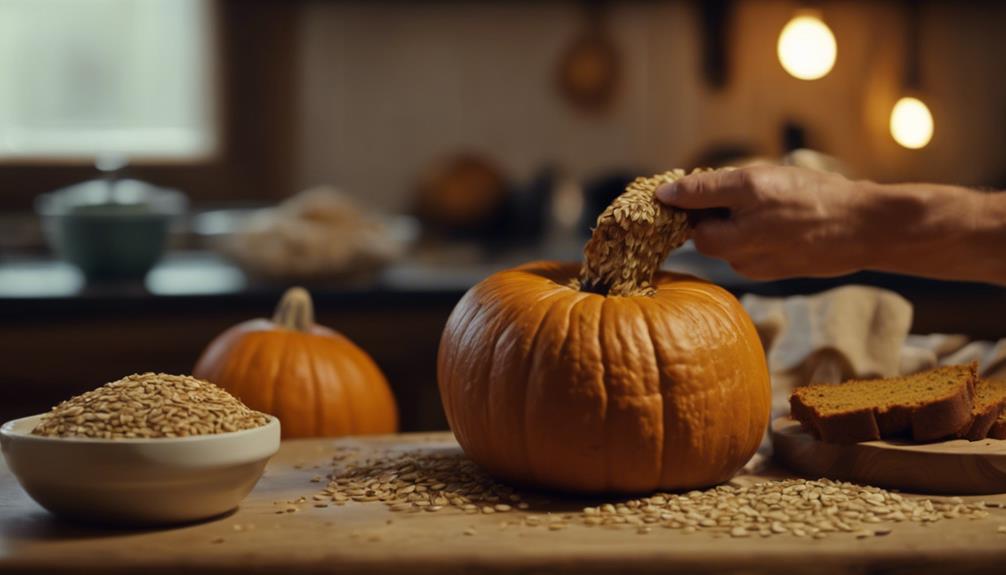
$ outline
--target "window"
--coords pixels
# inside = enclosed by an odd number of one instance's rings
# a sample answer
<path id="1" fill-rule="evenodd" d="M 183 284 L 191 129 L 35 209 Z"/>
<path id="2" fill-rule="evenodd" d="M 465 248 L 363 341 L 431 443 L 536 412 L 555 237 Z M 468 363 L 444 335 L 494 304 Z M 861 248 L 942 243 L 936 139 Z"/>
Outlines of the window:
<path id="1" fill-rule="evenodd" d="M 215 116 L 216 88 L 214 80 L 213 7 L 209 0 L 0 0 L 0 161 L 58 159 L 90 161 L 105 154 L 173 161 L 196 160 L 211 157 L 218 147 L 218 128 Z"/>

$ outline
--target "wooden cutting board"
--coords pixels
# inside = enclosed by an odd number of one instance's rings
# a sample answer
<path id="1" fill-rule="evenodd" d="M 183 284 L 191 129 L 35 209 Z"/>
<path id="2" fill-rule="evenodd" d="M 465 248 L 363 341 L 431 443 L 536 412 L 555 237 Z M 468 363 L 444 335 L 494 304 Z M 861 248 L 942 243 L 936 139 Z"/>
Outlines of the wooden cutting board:
<path id="1" fill-rule="evenodd" d="M 31 501 L 0 462 L 0 572 L 77 573 L 274 573 L 293 575 L 312 573 L 383 573 L 409 575 L 458 572 L 559 574 L 624 573 L 784 573 L 788 575 L 844 573 L 1001 573 L 1006 560 L 1006 535 L 996 529 L 1006 523 L 1005 509 L 990 509 L 990 517 L 976 520 L 950 520 L 931 525 L 908 523 L 886 525 L 894 530 L 887 536 L 860 540 L 847 533 L 818 540 L 791 536 L 740 538 L 659 528 L 642 535 L 634 529 L 615 529 L 574 525 L 560 531 L 512 525 L 518 513 L 466 515 L 458 512 L 392 513 L 381 503 L 349 503 L 343 506 L 314 507 L 311 496 L 324 484 L 311 480 L 330 472 L 336 447 L 356 448 L 361 457 L 375 457 L 386 450 L 432 449 L 458 453 L 460 449 L 448 433 L 360 439 L 287 441 L 270 463 L 262 480 L 236 513 L 205 523 L 145 531 L 106 530 L 60 522 Z M 779 477 L 777 470 L 735 478 L 741 484 Z M 307 501 L 290 514 L 283 502 L 305 496 Z M 566 499 L 561 504 L 574 510 L 586 502 Z M 1006 495 L 980 499 L 1006 503 Z"/>
<path id="2" fill-rule="evenodd" d="M 788 417 L 781 417 L 772 422 L 770 432 L 775 460 L 790 470 L 806 477 L 839 479 L 910 492 L 957 495 L 1006 493 L 1006 440 L 987 439 L 979 441 L 957 440 L 926 444 L 889 441 L 875 441 L 844 445 L 822 442 L 803 430 L 798 422 Z"/>

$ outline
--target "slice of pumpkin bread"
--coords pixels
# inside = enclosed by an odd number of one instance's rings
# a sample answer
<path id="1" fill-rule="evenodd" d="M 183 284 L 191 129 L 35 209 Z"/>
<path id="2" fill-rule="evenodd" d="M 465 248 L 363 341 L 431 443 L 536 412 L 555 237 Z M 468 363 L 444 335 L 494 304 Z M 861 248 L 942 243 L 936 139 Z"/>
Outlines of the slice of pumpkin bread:
<path id="1" fill-rule="evenodd" d="M 938 367 L 928 371 L 901 377 L 870 380 L 852 380 L 838 385 L 813 385 L 797 389 L 790 398 L 792 416 L 817 437 L 832 443 L 854 443 L 884 438 L 907 437 L 920 442 L 939 440 L 968 432 L 974 418 L 975 387 L 978 381 L 975 364 Z"/>
<path id="2" fill-rule="evenodd" d="M 980 380 L 976 386 L 973 410 L 973 420 L 970 426 L 961 437 L 974 441 L 986 438 L 997 421 L 1004 417 L 1003 412 L 1006 407 L 1006 380 Z"/>
<path id="3" fill-rule="evenodd" d="M 1000 414 L 997 419 L 995 419 L 987 434 L 987 438 L 998 439 L 1006 439 L 1006 405 Z M 1006 386 L 1006 380 L 998 380 L 995 382 L 1001 386 Z"/>

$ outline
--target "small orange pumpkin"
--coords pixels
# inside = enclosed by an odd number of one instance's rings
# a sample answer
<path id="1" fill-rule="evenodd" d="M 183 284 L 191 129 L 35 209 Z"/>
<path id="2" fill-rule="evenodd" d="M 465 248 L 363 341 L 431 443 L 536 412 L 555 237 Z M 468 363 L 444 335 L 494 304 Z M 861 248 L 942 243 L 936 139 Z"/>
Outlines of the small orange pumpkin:
<path id="1" fill-rule="evenodd" d="M 354 435 L 392 433 L 397 431 L 398 417 L 395 399 L 383 374 L 369 355 L 338 332 L 314 323 L 312 302 L 307 290 L 294 286 L 285 293 L 272 319 L 254 319 L 234 326 L 213 340 L 202 354 L 193 371 L 193 376 L 213 382 L 233 394 L 251 408 L 274 415 L 280 419 L 283 438 Z"/>
<path id="2" fill-rule="evenodd" d="M 452 312 L 444 331 L 438 357 L 438 382 L 449 425 L 468 456 L 498 477 L 515 483 L 585 493 L 619 492 L 632 493 L 705 487 L 728 480 L 756 451 L 767 427 L 770 410 L 770 383 L 763 349 L 751 319 L 728 291 L 703 280 L 680 274 L 654 272 L 672 246 L 659 243 L 685 241 L 684 214 L 667 224 L 680 226 L 640 240 L 657 228 L 638 224 L 667 208 L 649 204 L 656 182 L 645 181 L 651 196 L 628 197 L 603 213 L 586 252 L 587 265 L 538 262 L 494 274 L 469 290 Z M 642 205 L 652 212 L 638 215 Z"/>

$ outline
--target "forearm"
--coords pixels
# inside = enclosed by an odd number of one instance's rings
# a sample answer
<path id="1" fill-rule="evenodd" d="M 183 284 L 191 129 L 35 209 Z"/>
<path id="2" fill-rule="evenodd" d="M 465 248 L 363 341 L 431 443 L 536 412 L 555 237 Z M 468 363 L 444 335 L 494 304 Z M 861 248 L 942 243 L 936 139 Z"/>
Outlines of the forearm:
<path id="1" fill-rule="evenodd" d="M 864 232 L 863 255 L 865 268 L 944 279 L 979 281 L 1006 285 L 1006 193 L 986 193 L 958 187 L 924 184 L 884 185 L 864 181 L 858 187 L 861 194 L 861 228 Z"/>

